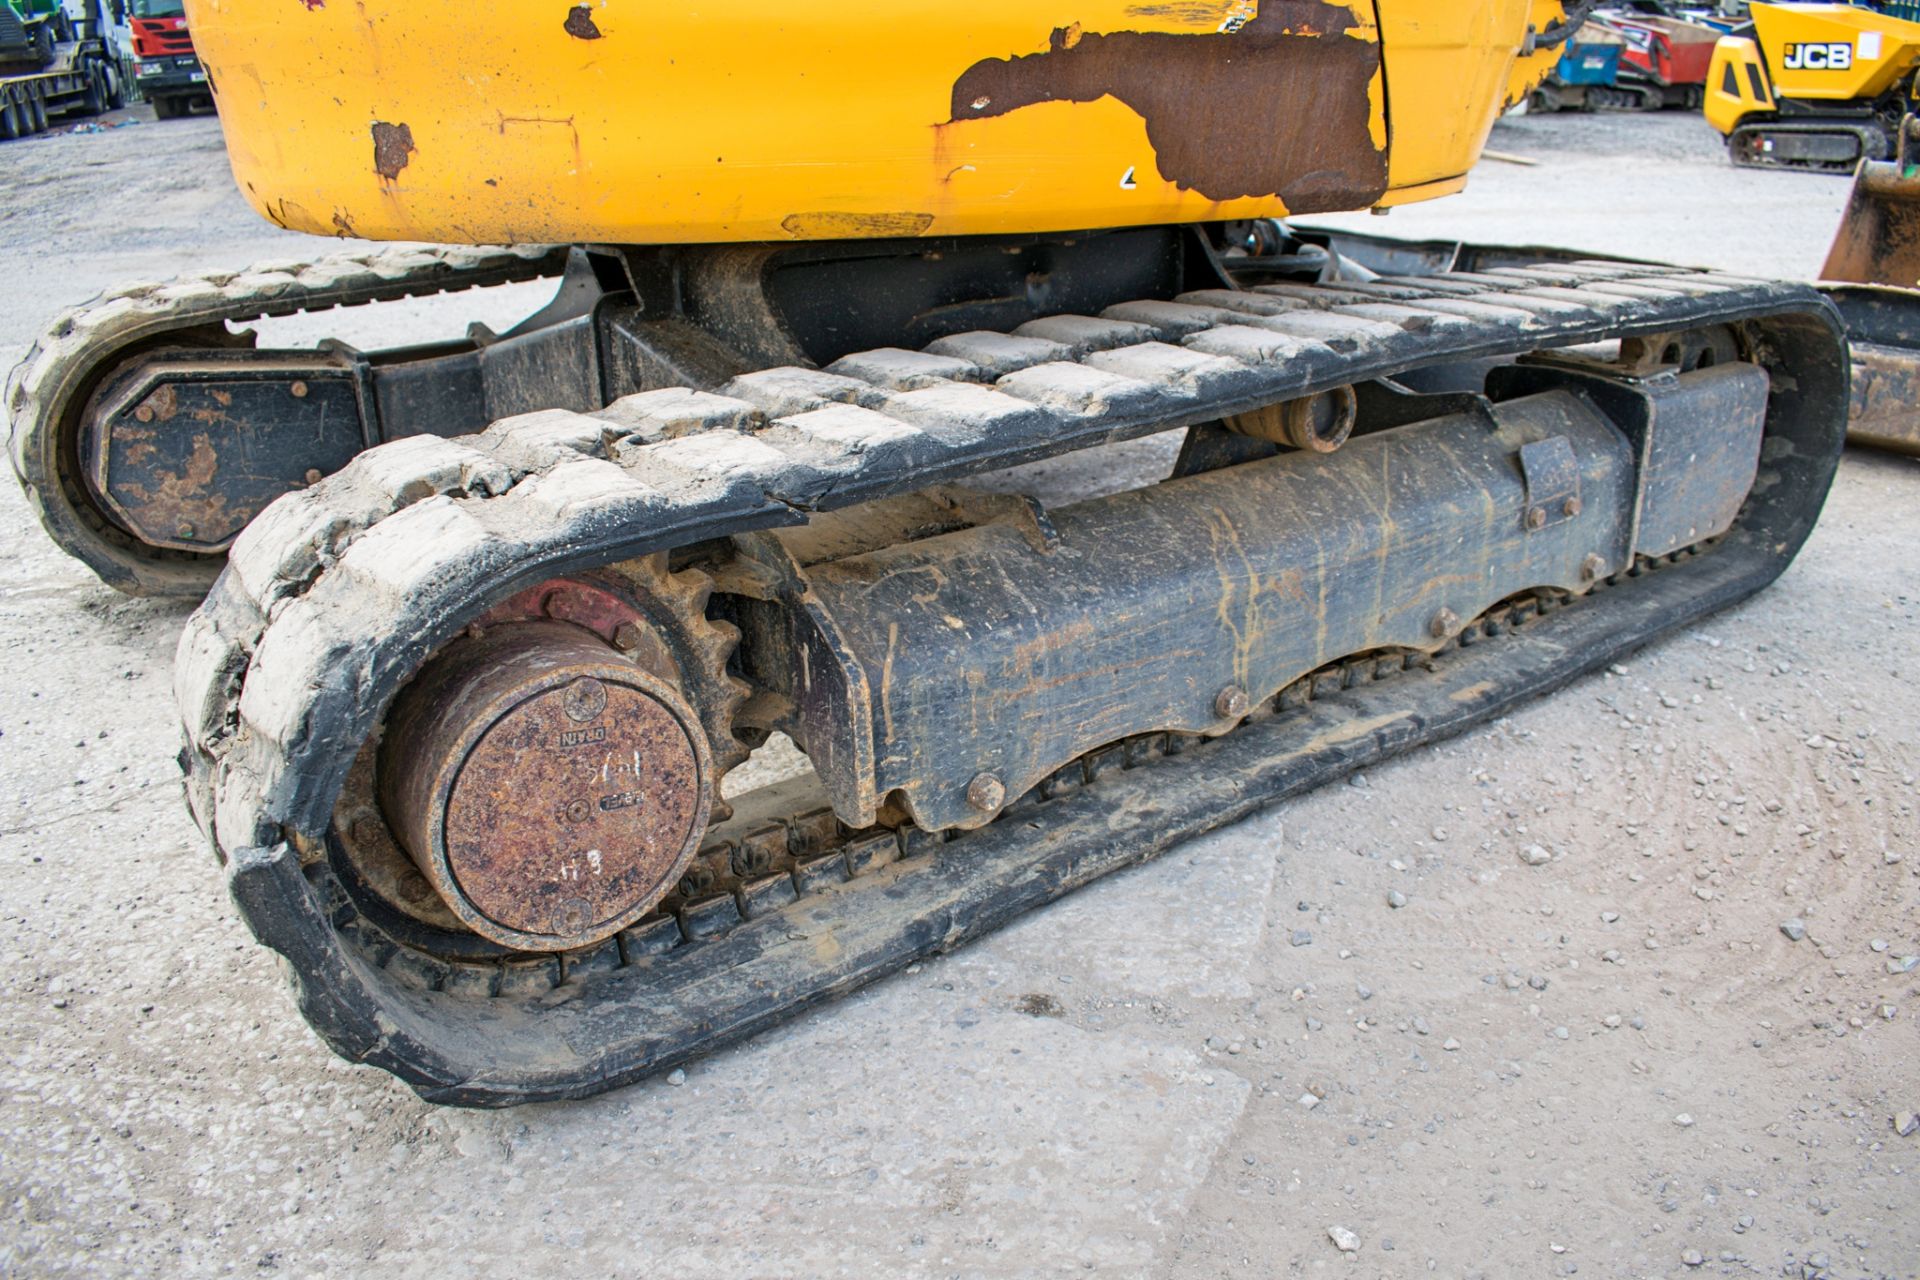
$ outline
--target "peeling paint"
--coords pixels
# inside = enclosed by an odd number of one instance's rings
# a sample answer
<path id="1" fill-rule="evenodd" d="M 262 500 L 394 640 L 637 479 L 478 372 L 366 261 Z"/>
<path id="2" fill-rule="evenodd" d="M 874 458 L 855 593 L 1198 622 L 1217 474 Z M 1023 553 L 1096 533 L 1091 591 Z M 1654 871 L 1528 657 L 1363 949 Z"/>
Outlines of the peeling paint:
<path id="1" fill-rule="evenodd" d="M 590 5 L 582 4 L 571 7 L 563 25 L 567 34 L 577 39 L 586 40 L 596 40 L 602 38 L 602 33 L 594 22 Z"/>
<path id="2" fill-rule="evenodd" d="M 1379 44 L 1351 33 L 1355 19 L 1347 5 L 1321 0 L 1263 0 L 1254 16 L 1243 17 L 1244 4 L 1209 9 L 1215 29 L 1205 34 L 1134 32 L 1086 33 L 1077 25 L 1053 29 L 1045 52 L 976 62 L 954 82 L 948 122 L 1005 115 L 1025 107 L 1054 101 L 1092 102 L 1111 95 L 1142 116 L 1163 177 L 1215 201 L 1278 195 L 1293 213 L 1365 208 L 1388 189 L 1387 154 L 1374 134 L 1372 87 L 1381 74 Z"/>
<path id="3" fill-rule="evenodd" d="M 389 181 L 396 180 L 401 170 L 409 164 L 411 155 L 417 151 L 410 128 L 406 123 L 396 124 L 375 121 L 370 128 L 374 147 L 374 168 L 381 177 Z"/>

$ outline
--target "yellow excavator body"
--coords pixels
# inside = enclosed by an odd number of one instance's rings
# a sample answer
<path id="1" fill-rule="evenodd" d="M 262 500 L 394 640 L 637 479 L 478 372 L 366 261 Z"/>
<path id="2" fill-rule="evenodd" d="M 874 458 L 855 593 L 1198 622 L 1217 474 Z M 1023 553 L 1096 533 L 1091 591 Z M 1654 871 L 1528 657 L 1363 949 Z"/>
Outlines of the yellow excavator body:
<path id="1" fill-rule="evenodd" d="M 1459 190 L 1498 113 L 1546 73 L 1557 50 L 1528 53 L 1515 34 L 1559 19 L 1559 0 L 1494 0 L 1468 5 L 1416 0 L 1202 0 L 1164 6 L 1114 0 L 1065 6 L 984 0 L 965 6 L 911 6 L 852 0 L 823 5 L 641 6 L 630 0 L 465 7 L 441 3 L 189 0 L 190 24 L 215 93 L 238 187 L 261 214 L 285 228 L 323 235 L 461 243 L 541 242 L 693 243 L 961 235 L 1161 224 L 1389 206 Z"/>

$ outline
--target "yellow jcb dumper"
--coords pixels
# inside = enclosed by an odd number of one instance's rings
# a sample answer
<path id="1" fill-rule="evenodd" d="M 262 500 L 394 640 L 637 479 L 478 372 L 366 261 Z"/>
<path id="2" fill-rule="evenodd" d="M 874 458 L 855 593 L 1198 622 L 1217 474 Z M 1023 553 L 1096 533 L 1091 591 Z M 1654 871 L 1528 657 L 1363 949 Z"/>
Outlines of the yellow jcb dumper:
<path id="1" fill-rule="evenodd" d="M 587 1094 L 663 1069 L 974 936 L 1096 877 L 1351 769 L 1482 720 L 1765 586 L 1794 556 L 1822 507 L 1846 427 L 1849 358 L 1834 307 L 1812 288 L 1670 268 L 1310 234 L 1276 218 L 1393 206 L 1460 190 L 1497 114 L 1545 75 L 1592 0 L 1202 0 L 1182 4 L 731 5 L 188 0 L 241 191 L 277 224 L 315 234 L 534 247 L 367 252 L 124 290 L 58 322 L 16 380 L 14 459 L 53 536 L 120 588 L 209 593 L 182 636 L 176 678 L 189 800 L 251 928 L 289 962 L 303 1012 L 342 1055 L 391 1070 L 429 1098 L 478 1106 Z M 553 303 L 506 334 L 404 350 L 257 349 L 240 325 L 257 317 L 550 277 Z M 1050 508 L 1001 474 L 1010 466 L 1170 431 L 1183 442 L 1164 477 Z M 807 776 L 723 799 L 726 774 L 777 731 L 809 757 Z"/>
<path id="2" fill-rule="evenodd" d="M 1920 66 L 1920 22 L 1847 3 L 1755 3 L 1750 6 L 1751 33 L 1723 37 L 1716 46 L 1706 85 L 1705 115 L 1727 141 L 1730 157 L 1738 165 L 1852 172 L 1859 160 L 1888 160 L 1897 144 L 1900 121 L 1912 103 L 1915 69 Z"/>
<path id="3" fill-rule="evenodd" d="M 1920 157 L 1913 106 L 1920 59 L 1920 4 L 1888 3 L 1883 12 L 1848 4 L 1753 4 L 1751 33 L 1720 40 L 1707 83 L 1706 117 L 1725 137 L 1736 165 L 1856 173 L 1852 196 L 1821 275 L 1824 280 L 1910 290 L 1920 287 L 1920 180 L 1910 157 Z M 1883 287 L 1835 287 L 1827 290 L 1847 321 L 1854 360 L 1851 440 L 1910 453 L 1920 453 L 1920 327 L 1913 322 L 1914 299 L 1891 294 Z"/>

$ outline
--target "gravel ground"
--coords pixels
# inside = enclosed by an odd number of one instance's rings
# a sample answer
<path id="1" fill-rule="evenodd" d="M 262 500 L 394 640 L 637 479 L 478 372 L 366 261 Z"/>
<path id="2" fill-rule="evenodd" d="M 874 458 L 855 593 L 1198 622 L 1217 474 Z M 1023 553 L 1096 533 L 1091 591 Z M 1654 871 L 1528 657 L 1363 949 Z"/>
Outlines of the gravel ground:
<path id="1" fill-rule="evenodd" d="M 0 990 L 0 1274 L 915 1276 L 1913 1276 L 1920 1273 L 1920 1136 L 1897 1133 L 1895 1116 L 1920 1109 L 1920 924 L 1915 772 L 1920 771 L 1920 464 L 1859 453 L 1845 462 L 1821 529 L 1784 580 L 1757 600 L 1483 729 L 1235 826 L 684 1073 L 583 1103 L 474 1114 L 426 1107 L 385 1076 L 336 1061 L 303 1026 L 273 963 L 238 923 L 176 792 L 168 669 L 182 607 L 119 598 L 49 547 L 10 484 L 0 493 Z M 1467 196 L 1355 225 L 1396 234 L 1552 243 L 1802 277 L 1818 268 L 1846 183 L 1814 176 L 1732 173 L 1695 119 L 1529 118 L 1502 125 L 1492 145 L 1539 165 L 1484 164 Z M 232 190 L 211 119 L 0 145 L 0 363 L 15 360 L 52 313 L 113 281 L 324 250 L 255 221 Z M 355 319 L 384 341 L 476 318 L 467 301 L 429 315 Z"/>

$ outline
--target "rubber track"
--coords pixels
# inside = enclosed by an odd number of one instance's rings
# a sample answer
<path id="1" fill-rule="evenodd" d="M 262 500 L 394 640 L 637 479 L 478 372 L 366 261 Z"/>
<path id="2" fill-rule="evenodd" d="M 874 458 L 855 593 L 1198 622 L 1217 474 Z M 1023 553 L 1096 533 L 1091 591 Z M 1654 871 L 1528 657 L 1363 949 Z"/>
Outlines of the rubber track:
<path id="1" fill-rule="evenodd" d="M 1868 155 L 1871 150 L 1869 133 L 1870 127 L 1836 120 L 1825 121 L 1805 120 L 1801 121 L 1778 121 L 1735 128 L 1734 138 L 1746 134 L 1789 133 L 1810 134 L 1833 133 L 1852 135 L 1859 142 L 1862 155 Z M 1757 158 L 1742 158 L 1743 151 L 1729 142 L 1729 156 L 1734 166 L 1758 170 L 1821 173 L 1849 176 L 1853 175 L 1859 163 L 1859 159 L 1843 162 L 1804 160 L 1785 161 Z M 1883 131 L 1872 129 L 1872 133 L 1878 133 L 1883 146 L 1888 143 Z"/>
<path id="2" fill-rule="evenodd" d="M 566 248 L 534 246 L 505 248 L 463 247 L 398 248 L 300 261 L 258 263 L 242 271 L 216 271 L 164 281 L 126 284 L 59 316 L 8 376 L 9 452 L 14 470 L 43 525 L 59 545 L 84 561 L 110 585 L 137 594 L 201 594 L 217 569 L 220 557 L 134 551 L 135 541 L 105 524 L 76 492 L 77 479 L 60 475 L 59 436 L 99 378 L 127 349 L 191 329 L 474 289 L 557 276 L 565 269 Z"/>
<path id="3" fill-rule="evenodd" d="M 425 1091 L 468 1102 L 588 1093 L 613 1080 L 454 1088 L 329 1003 L 328 985 L 357 982 L 344 970 L 300 972 L 338 962 L 291 918 L 313 909 L 263 905 L 260 888 L 291 860 L 290 841 L 314 861 L 347 769 L 406 677 L 491 601 L 550 576 L 753 529 L 798 523 L 811 511 L 836 508 L 1098 444 L 1204 421 L 1421 365 L 1803 312 L 1837 334 L 1831 306 L 1807 287 L 1621 263 L 1581 263 L 1334 286 L 1280 285 L 1123 304 L 1094 317 L 1048 317 L 1006 334 L 959 334 L 918 352 L 890 349 L 848 356 L 825 370 L 773 369 L 742 376 L 713 393 L 674 389 L 631 395 L 595 413 L 548 411 L 501 421 L 473 438 L 411 437 L 366 452 L 335 476 L 276 502 L 235 541 L 228 569 L 183 633 L 175 672 L 190 806 L 233 876 L 236 896 L 262 940 L 294 958 L 305 1009 L 340 1052 L 397 1070 Z"/>

